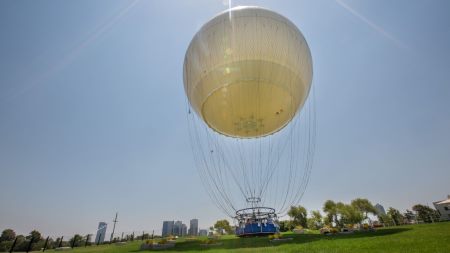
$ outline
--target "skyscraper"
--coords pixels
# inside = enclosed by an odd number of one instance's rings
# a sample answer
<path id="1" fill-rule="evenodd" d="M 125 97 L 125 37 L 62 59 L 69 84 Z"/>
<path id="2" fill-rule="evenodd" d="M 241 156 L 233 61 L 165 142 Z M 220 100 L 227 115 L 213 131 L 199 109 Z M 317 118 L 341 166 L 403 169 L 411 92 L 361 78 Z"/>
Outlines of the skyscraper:
<path id="1" fill-rule="evenodd" d="M 182 234 L 182 223 L 181 221 L 177 221 L 174 223 L 173 230 L 173 235 L 176 236 L 181 236 Z"/>
<path id="2" fill-rule="evenodd" d="M 104 242 L 105 234 L 106 236 L 107 223 L 103 222 L 99 222 L 99 223 L 96 235 L 95 242 L 93 243 L 102 243 Z"/>
<path id="3" fill-rule="evenodd" d="M 181 232 L 181 236 L 186 236 L 187 234 L 187 228 L 186 224 L 182 224 Z"/>
<path id="4" fill-rule="evenodd" d="M 164 237 L 169 235 L 173 235 L 174 221 L 163 221 L 162 236 Z"/>
<path id="5" fill-rule="evenodd" d="M 189 235 L 192 236 L 197 236 L 198 234 L 198 219 L 191 219 L 190 222 Z"/>

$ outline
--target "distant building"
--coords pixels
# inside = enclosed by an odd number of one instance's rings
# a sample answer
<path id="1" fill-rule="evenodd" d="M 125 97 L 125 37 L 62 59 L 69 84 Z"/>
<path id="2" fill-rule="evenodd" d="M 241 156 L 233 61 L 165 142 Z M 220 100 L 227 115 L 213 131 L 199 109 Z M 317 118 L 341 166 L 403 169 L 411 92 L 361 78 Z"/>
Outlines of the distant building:
<path id="1" fill-rule="evenodd" d="M 378 214 L 382 215 L 386 215 L 386 213 L 384 208 L 380 203 L 379 205 L 378 203 L 374 206 L 377 211 Z"/>
<path id="2" fill-rule="evenodd" d="M 182 221 L 176 221 L 173 226 L 173 235 L 176 236 L 182 236 Z"/>
<path id="3" fill-rule="evenodd" d="M 163 221 L 162 236 L 165 237 L 171 235 L 175 234 L 174 233 L 173 228 L 174 230 L 174 221 Z"/>
<path id="4" fill-rule="evenodd" d="M 181 236 L 186 236 L 187 234 L 187 225 L 186 224 L 182 224 L 181 231 Z"/>
<path id="5" fill-rule="evenodd" d="M 103 243 L 105 238 L 107 226 L 107 223 L 103 222 L 99 222 L 99 223 L 96 235 L 95 242 L 93 243 Z"/>
<path id="6" fill-rule="evenodd" d="M 416 224 L 417 222 L 417 215 L 413 212 L 412 211 L 407 209 L 403 216 L 404 216 L 404 223 L 407 224 Z"/>
<path id="7" fill-rule="evenodd" d="M 208 230 L 204 229 L 200 229 L 199 232 L 199 236 L 207 236 L 208 234 Z"/>
<path id="8" fill-rule="evenodd" d="M 447 199 L 435 202 L 433 202 L 433 204 L 437 211 L 439 212 L 441 221 L 449 221 L 450 219 L 450 194 L 449 196 L 448 194 Z"/>
<path id="9" fill-rule="evenodd" d="M 197 236 L 198 234 L 198 219 L 191 219 L 190 222 L 189 235 L 192 236 Z"/>

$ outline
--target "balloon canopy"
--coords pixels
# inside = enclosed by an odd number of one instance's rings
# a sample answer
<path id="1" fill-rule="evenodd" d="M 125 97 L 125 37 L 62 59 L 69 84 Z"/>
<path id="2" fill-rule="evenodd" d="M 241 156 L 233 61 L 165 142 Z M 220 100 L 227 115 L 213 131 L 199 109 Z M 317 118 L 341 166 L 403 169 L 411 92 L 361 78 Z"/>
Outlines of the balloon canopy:
<path id="1" fill-rule="evenodd" d="M 239 138 L 256 138 L 272 134 L 284 128 L 302 107 L 309 93 L 312 79 L 312 61 L 310 51 L 305 39 L 297 27 L 286 18 L 272 11 L 258 7 L 235 7 L 218 15 L 205 24 L 197 33 L 192 40 L 187 50 L 184 62 L 184 86 L 190 104 L 199 117 L 213 130 L 227 136 Z"/>

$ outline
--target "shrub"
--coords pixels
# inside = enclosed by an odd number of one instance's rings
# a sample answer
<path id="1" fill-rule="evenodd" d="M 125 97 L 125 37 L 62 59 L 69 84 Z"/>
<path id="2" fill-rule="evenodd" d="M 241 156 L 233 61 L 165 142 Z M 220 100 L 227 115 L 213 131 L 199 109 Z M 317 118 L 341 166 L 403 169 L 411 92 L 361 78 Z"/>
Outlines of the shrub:
<path id="1" fill-rule="evenodd" d="M 278 239 L 279 239 L 283 236 L 279 233 L 275 233 L 277 234 L 272 234 L 268 236 L 269 240 Z"/>
<path id="2" fill-rule="evenodd" d="M 12 245 L 12 242 L 10 241 L 4 241 L 0 242 L 0 252 L 5 252 L 9 251 Z"/>

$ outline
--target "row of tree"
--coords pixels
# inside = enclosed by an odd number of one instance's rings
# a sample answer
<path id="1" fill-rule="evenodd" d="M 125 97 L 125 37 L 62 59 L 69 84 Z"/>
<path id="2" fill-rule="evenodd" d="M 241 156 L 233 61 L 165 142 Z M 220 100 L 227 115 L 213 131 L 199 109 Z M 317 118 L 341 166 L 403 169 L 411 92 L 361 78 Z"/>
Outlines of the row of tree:
<path id="1" fill-rule="evenodd" d="M 419 222 L 431 222 L 438 221 L 440 216 L 436 210 L 420 204 L 414 205 L 412 209 L 415 213 L 409 210 L 402 214 L 400 211 L 390 206 L 385 214 L 379 212 L 368 199 L 358 198 L 353 200 L 348 204 L 341 202 L 335 202 L 331 200 L 327 200 L 324 204 L 322 210 L 326 215 L 322 216 L 321 212 L 317 210 L 311 211 L 309 215 L 306 209 L 302 206 L 292 206 L 288 212 L 288 214 L 292 219 L 287 221 L 280 221 L 280 230 L 283 231 L 291 230 L 299 225 L 304 228 L 319 229 L 326 225 L 329 226 L 343 227 L 350 224 L 360 224 L 365 221 L 371 223 L 369 215 L 377 216 L 379 223 L 386 226 L 407 224 Z"/>
<path id="2" fill-rule="evenodd" d="M 14 252 L 21 252 L 41 250 L 45 247 L 47 249 L 53 249 L 59 247 L 72 247 L 89 246 L 100 242 L 93 242 L 94 238 L 90 235 L 84 236 L 76 234 L 72 237 L 67 238 L 63 237 L 53 238 L 44 238 L 39 231 L 33 230 L 28 236 L 20 235 L 16 235 L 15 231 L 11 229 L 4 229 L 0 236 L 0 252 L 10 251 L 10 249 L 14 246 Z M 122 232 L 122 236 L 113 238 L 112 242 L 140 240 L 148 239 L 161 236 L 154 236 L 153 234 L 145 233 L 135 236 L 134 232 L 125 236 Z M 110 243 L 109 241 L 102 243 Z"/>
<path id="3" fill-rule="evenodd" d="M 58 238 L 55 240 L 51 238 L 43 238 L 40 232 L 36 230 L 31 231 L 29 235 L 16 235 L 15 231 L 11 229 L 6 229 L 1 232 L 0 238 L 0 252 L 4 252 L 9 251 L 14 245 L 14 251 L 24 252 L 27 251 L 34 251 L 39 250 L 45 247 L 47 249 L 52 249 L 58 247 L 75 247 L 79 246 L 86 245 L 86 236 L 82 236 L 77 234 L 71 238 L 67 241 L 60 241 L 64 238 Z"/>

